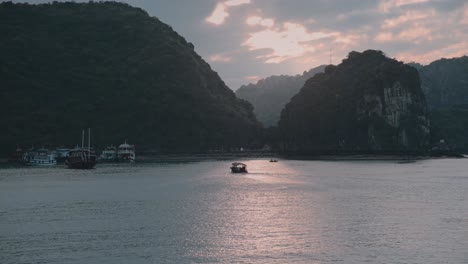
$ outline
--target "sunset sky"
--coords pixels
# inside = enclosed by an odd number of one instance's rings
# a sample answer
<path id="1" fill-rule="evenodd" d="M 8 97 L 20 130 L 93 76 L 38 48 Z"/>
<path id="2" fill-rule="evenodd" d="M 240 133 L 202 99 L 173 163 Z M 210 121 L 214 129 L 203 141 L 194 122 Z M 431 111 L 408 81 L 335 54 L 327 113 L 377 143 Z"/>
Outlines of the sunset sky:
<path id="1" fill-rule="evenodd" d="M 383 51 L 390 57 L 407 62 L 415 61 L 424 64 L 443 57 L 447 58 L 456 57 L 468 54 L 468 0 L 462 0 L 319 0 L 126 0 L 130 5 L 140 7 L 171 26 L 181 35 L 194 44 L 196 50 L 220 75 L 229 87 L 235 91 L 240 86 L 271 75 L 288 74 L 297 74 L 316 66 L 329 63 L 332 54 L 332 64 L 338 64 L 351 50 L 362 51 L 368 49 L 378 49 Z M 28 1 L 34 3 L 48 1 Z"/>

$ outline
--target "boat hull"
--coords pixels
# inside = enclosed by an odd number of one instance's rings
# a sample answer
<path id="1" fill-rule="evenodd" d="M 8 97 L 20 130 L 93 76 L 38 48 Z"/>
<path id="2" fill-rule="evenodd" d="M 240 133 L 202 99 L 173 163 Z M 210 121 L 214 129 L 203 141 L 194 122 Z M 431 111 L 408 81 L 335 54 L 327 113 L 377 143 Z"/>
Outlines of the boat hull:
<path id="1" fill-rule="evenodd" d="M 248 173 L 246 169 L 246 168 L 231 167 L 231 172 L 234 173 Z"/>
<path id="2" fill-rule="evenodd" d="M 68 160 L 65 162 L 67 166 L 71 169 L 93 169 L 95 166 L 97 162 L 89 161 L 70 161 Z"/>
<path id="3" fill-rule="evenodd" d="M 43 167 L 49 166 L 53 166 L 57 165 L 57 163 L 54 159 L 54 161 L 46 162 L 25 162 L 24 164 L 27 166 L 45 166 Z"/>
<path id="4" fill-rule="evenodd" d="M 69 157 L 67 159 L 65 163 L 71 169 L 90 169 L 94 168 L 97 162 L 95 151 L 91 149 L 87 149 L 83 148 L 81 149 L 77 149 L 70 151 Z"/>

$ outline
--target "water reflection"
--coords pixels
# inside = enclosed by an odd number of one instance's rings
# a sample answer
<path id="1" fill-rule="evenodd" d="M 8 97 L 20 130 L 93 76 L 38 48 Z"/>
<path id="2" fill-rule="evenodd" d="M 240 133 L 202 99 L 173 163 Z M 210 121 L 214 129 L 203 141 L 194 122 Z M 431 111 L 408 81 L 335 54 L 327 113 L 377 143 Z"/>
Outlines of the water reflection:
<path id="1" fill-rule="evenodd" d="M 272 164 L 267 160 L 239 160 L 248 164 L 249 175 L 230 174 L 229 167 L 232 161 L 209 161 L 179 164 L 103 165 L 94 170 L 82 171 L 49 168 L 45 169 L 24 168 L 0 169 L 0 263 L 257 263 L 444 263 L 466 263 L 466 256 L 468 224 L 467 163 L 463 160 L 435 160 L 404 164 L 393 162 L 365 162 L 281 161 Z"/>
<path id="2" fill-rule="evenodd" d="M 225 176 L 230 177 L 228 183 L 210 197 L 209 207 L 199 216 L 197 222 L 202 226 L 196 225 L 191 230 L 198 239 L 191 246 L 188 255 L 193 261 L 205 262 L 220 260 L 231 262 L 286 263 L 294 263 L 299 260 L 309 259 L 308 263 L 314 263 L 313 256 L 320 256 L 324 251 L 325 244 L 321 242 L 324 229 L 319 222 L 320 212 L 310 201 L 320 205 L 321 194 L 314 194 L 304 197 L 305 193 L 296 177 L 298 173 L 286 162 L 271 163 L 264 160 L 246 160 L 242 163 L 248 164 L 249 173 L 244 175 L 232 174 Z M 212 223 L 205 227 L 203 223 Z"/>

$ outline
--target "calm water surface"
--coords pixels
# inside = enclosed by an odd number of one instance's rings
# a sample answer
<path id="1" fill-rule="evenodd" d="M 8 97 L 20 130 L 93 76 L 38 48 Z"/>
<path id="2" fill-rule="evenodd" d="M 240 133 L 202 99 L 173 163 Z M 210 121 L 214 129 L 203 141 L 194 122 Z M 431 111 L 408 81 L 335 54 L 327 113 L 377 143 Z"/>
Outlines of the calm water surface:
<path id="1" fill-rule="evenodd" d="M 228 173 L 230 161 L 210 161 L 180 164 L 99 165 L 97 169 L 89 171 L 76 171 L 63 168 L 0 168 L 0 263 L 252 263 L 468 263 L 468 160 L 442 159 L 402 164 L 396 162 L 368 161 L 341 162 L 280 160 L 277 164 L 263 160 L 246 160 L 250 174 L 236 175 Z"/>

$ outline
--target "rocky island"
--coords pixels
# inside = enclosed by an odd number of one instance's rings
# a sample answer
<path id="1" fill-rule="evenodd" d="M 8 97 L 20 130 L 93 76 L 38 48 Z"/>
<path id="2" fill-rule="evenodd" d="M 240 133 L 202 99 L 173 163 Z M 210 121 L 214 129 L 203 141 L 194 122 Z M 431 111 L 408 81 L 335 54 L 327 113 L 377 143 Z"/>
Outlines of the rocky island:
<path id="1" fill-rule="evenodd" d="M 325 73 L 319 74 L 308 80 L 300 92 L 291 99 L 282 112 L 279 127 L 284 151 L 302 154 L 335 153 L 333 154 L 360 153 L 397 154 L 423 152 L 428 150 L 429 146 L 430 131 L 425 97 L 422 91 L 417 69 L 387 57 L 380 51 L 368 50 L 361 53 L 352 51 L 344 61 L 338 66 L 329 66 L 325 69 Z"/>

